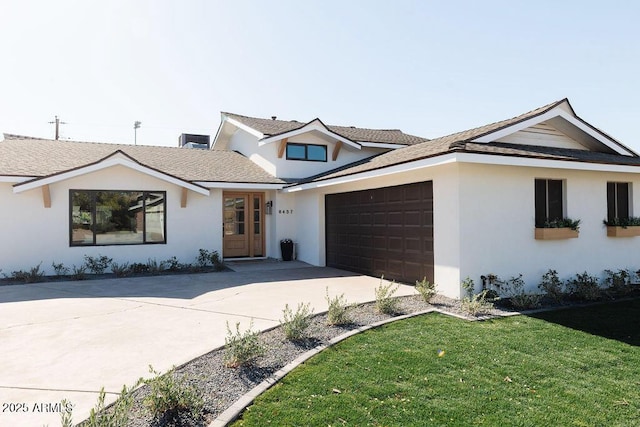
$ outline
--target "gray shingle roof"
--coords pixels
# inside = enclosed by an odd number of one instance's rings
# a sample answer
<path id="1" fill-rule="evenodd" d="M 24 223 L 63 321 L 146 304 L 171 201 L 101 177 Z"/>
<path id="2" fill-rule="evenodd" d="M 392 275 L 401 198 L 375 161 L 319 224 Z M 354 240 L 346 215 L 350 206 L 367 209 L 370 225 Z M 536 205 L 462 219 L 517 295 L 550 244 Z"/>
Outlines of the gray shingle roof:
<path id="1" fill-rule="evenodd" d="M 456 133 L 411 146 L 387 152 L 349 166 L 344 167 L 306 179 L 304 182 L 320 181 L 388 167 L 452 152 L 467 152 L 511 156 L 515 156 L 586 162 L 629 165 L 640 166 L 640 158 L 621 155 L 582 150 L 500 143 L 473 143 L 469 141 L 543 114 L 568 100 L 563 99 L 509 119 Z M 589 126 L 599 132 L 604 133 L 583 121 Z"/>
<path id="2" fill-rule="evenodd" d="M 239 153 L 230 151 L 215 151 L 167 147 L 80 142 L 48 140 L 5 134 L 5 139 L 0 142 L 0 175 L 11 176 L 43 177 L 80 167 L 99 161 L 119 150 L 146 166 L 187 181 L 255 183 L 270 183 L 281 184 L 285 182 L 276 178 Z"/>
<path id="3" fill-rule="evenodd" d="M 428 141 L 428 139 L 403 133 L 400 129 L 372 129 L 344 126 L 324 125 L 331 131 L 339 135 L 352 141 L 361 142 L 371 142 L 404 145 L 412 145 Z M 299 129 L 307 124 L 293 120 L 289 121 L 267 119 L 250 117 L 226 112 L 223 114 L 240 122 L 258 131 L 266 136 L 272 136 Z"/>

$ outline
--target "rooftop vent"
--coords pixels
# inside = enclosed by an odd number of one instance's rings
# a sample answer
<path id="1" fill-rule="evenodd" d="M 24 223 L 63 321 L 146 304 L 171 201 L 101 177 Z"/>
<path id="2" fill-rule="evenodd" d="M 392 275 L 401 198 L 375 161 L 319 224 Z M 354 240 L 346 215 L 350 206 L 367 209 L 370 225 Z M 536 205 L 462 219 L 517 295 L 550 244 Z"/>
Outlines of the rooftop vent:
<path id="1" fill-rule="evenodd" d="M 277 118 L 277 116 L 271 116 L 272 121 L 273 120 L 276 120 Z"/>
<path id="2" fill-rule="evenodd" d="M 210 145 L 210 135 L 204 135 L 188 134 L 184 133 L 179 136 L 178 143 L 178 147 L 188 148 L 205 149 L 209 149 Z"/>

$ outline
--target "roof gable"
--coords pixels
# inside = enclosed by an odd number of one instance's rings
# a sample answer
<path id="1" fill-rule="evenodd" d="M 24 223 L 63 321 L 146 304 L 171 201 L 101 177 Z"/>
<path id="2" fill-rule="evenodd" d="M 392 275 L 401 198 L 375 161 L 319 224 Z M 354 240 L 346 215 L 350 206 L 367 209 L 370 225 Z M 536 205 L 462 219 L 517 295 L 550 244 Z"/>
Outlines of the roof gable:
<path id="1" fill-rule="evenodd" d="M 287 138 L 291 138 L 302 134 L 311 133 L 339 141 L 348 145 L 356 149 L 361 149 L 362 145 L 329 129 L 320 119 L 317 118 L 297 128 L 277 134 L 265 137 L 260 140 L 258 145 L 260 146 L 275 142 Z"/>
<path id="2" fill-rule="evenodd" d="M 187 189 L 203 195 L 209 196 L 209 190 L 196 184 L 193 184 L 178 178 L 142 164 L 119 149 L 104 158 L 98 161 L 65 171 L 42 177 L 33 179 L 20 183 L 14 185 L 14 193 L 18 193 L 84 175 L 117 166 L 122 166 L 153 177 Z"/>
<path id="3" fill-rule="evenodd" d="M 515 133 L 535 126 L 545 122 L 576 141 L 591 151 L 610 152 L 628 156 L 637 156 L 637 154 L 608 135 L 579 118 L 575 113 L 567 98 L 540 109 L 533 114 L 524 115 L 510 120 L 502 126 L 484 132 L 467 139 L 468 142 L 481 143 L 497 142 Z"/>
<path id="4" fill-rule="evenodd" d="M 284 138 L 290 133 L 296 135 L 305 132 L 305 128 L 322 132 L 335 139 L 351 145 L 355 144 L 361 146 L 378 146 L 386 148 L 398 148 L 427 141 L 428 139 L 406 134 L 398 129 L 372 129 L 349 126 L 326 125 L 318 118 L 306 123 L 293 120 L 289 121 L 249 117 L 232 113 L 223 112 L 221 126 L 215 139 L 216 141 L 221 134 L 228 132 L 223 129 L 226 123 L 250 133 L 265 143 Z"/>

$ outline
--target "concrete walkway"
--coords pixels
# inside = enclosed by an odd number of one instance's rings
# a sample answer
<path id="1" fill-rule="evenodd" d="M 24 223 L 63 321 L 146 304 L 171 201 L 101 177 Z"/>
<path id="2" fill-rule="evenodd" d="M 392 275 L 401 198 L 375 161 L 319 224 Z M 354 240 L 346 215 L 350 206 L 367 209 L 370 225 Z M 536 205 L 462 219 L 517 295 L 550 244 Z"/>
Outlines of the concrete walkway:
<path id="1" fill-rule="evenodd" d="M 61 425 L 56 405 L 64 398 L 74 403 L 73 418 L 76 423 L 85 419 L 96 401 L 100 388 L 105 387 L 108 402 L 113 401 L 124 384 L 131 385 L 140 377 L 148 377 L 148 365 L 164 372 L 225 344 L 226 321 L 232 326 L 238 321 L 244 330 L 253 319 L 254 329 L 262 330 L 278 325 L 285 303 L 294 306 L 301 302 L 310 302 L 316 313 L 326 311 L 326 287 L 332 296 L 344 293 L 348 302 L 364 302 L 374 300 L 374 288 L 379 285 L 379 279 L 329 268 L 312 267 L 300 262 L 266 264 L 232 263 L 233 272 L 32 284 L 0 287 L 0 426 Z M 396 295 L 415 294 L 412 286 L 402 286 Z"/>

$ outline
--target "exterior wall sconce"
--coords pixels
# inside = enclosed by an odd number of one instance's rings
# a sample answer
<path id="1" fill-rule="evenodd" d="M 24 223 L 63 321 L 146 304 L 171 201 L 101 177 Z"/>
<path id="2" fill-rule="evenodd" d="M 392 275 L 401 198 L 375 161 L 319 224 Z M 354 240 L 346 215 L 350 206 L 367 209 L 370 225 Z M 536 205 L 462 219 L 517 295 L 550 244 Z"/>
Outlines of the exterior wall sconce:
<path id="1" fill-rule="evenodd" d="M 267 201 L 265 205 L 265 213 L 266 215 L 270 215 L 272 214 L 273 206 L 273 201 Z"/>

